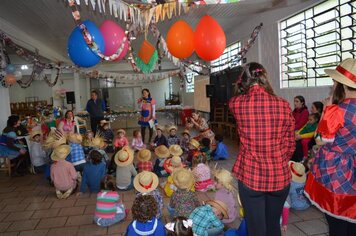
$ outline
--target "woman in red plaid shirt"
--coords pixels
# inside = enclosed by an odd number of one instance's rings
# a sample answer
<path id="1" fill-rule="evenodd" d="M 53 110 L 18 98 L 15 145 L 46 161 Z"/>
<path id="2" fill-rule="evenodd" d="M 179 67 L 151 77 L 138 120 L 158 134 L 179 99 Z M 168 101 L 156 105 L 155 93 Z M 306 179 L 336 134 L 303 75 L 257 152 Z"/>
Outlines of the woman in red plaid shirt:
<path id="1" fill-rule="evenodd" d="M 236 96 L 232 98 L 229 103 L 229 107 L 236 120 L 237 130 L 240 137 L 241 147 L 232 171 L 235 176 L 238 180 L 239 192 L 245 212 L 249 236 L 261 235 L 272 236 L 277 236 L 281 235 L 279 220 L 282 213 L 283 206 L 288 194 L 291 175 L 288 166 L 288 162 L 294 151 L 295 147 L 295 141 L 294 132 L 295 124 L 291 109 L 288 102 L 283 99 L 276 96 L 267 79 L 267 73 L 264 67 L 257 63 L 253 62 L 245 65 L 241 74 L 236 83 Z"/>

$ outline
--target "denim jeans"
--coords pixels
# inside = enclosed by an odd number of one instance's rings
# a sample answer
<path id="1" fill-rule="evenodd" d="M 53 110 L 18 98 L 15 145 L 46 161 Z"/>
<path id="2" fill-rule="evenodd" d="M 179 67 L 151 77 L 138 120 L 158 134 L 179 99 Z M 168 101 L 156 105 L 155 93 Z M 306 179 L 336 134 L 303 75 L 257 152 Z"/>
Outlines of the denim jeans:
<path id="1" fill-rule="evenodd" d="M 167 209 L 172 219 L 175 215 L 175 209 L 171 207 L 168 205 L 167 204 Z"/>
<path id="2" fill-rule="evenodd" d="M 117 213 L 114 218 L 101 218 L 94 216 L 94 221 L 98 226 L 103 227 L 111 226 L 112 225 L 119 222 L 125 218 L 125 212 L 123 213 Z"/>

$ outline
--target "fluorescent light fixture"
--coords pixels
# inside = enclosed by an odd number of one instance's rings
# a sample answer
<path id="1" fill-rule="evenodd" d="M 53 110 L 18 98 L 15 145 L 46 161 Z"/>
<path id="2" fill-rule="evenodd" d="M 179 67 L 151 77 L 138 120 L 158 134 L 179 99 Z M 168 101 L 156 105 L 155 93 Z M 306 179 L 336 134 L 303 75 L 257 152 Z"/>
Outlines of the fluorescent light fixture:
<path id="1" fill-rule="evenodd" d="M 28 66 L 26 65 L 21 65 L 21 70 L 27 70 L 28 68 Z"/>
<path id="2" fill-rule="evenodd" d="M 130 36 L 130 40 L 135 40 L 137 38 L 134 36 Z"/>

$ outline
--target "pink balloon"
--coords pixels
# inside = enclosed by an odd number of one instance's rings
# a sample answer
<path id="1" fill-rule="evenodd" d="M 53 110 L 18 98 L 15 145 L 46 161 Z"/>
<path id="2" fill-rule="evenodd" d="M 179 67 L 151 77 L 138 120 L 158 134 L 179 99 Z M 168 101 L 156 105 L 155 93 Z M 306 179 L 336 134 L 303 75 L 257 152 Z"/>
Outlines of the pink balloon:
<path id="1" fill-rule="evenodd" d="M 106 56 L 110 56 L 115 53 L 119 48 L 125 36 L 125 32 L 124 31 L 118 24 L 113 21 L 109 20 L 105 20 L 100 27 L 100 30 L 103 36 L 105 44 L 105 49 L 104 53 Z M 124 44 L 124 47 L 118 58 L 114 61 L 118 61 L 124 58 L 127 53 L 128 49 L 128 41 L 126 40 Z"/>

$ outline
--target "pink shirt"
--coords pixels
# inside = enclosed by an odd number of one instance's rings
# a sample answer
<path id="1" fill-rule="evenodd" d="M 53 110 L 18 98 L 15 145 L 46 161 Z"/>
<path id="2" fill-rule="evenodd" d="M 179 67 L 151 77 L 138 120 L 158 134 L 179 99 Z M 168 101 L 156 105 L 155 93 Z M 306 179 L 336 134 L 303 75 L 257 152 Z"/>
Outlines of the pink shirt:
<path id="1" fill-rule="evenodd" d="M 215 194 L 215 200 L 219 200 L 223 202 L 229 207 L 228 212 L 229 218 L 227 219 L 223 219 L 222 222 L 225 223 L 230 223 L 234 221 L 235 221 L 237 214 L 237 209 L 236 200 L 234 197 L 233 193 L 224 188 L 220 188 Z"/>
<path id="2" fill-rule="evenodd" d="M 77 176 L 77 174 L 73 165 L 73 164 L 65 160 L 59 160 L 61 161 L 56 161 L 52 164 L 51 169 L 51 178 L 54 183 L 55 188 L 61 191 L 66 191 L 70 189 L 71 188 L 75 188 L 76 184 Z"/>
<path id="3" fill-rule="evenodd" d="M 132 143 L 132 148 L 135 150 L 140 150 L 146 148 L 146 145 L 143 143 L 142 138 L 133 138 Z"/>
<path id="4" fill-rule="evenodd" d="M 128 139 L 125 137 L 121 137 L 123 138 L 115 138 L 113 146 L 116 148 L 121 148 L 125 146 L 129 145 Z"/>

